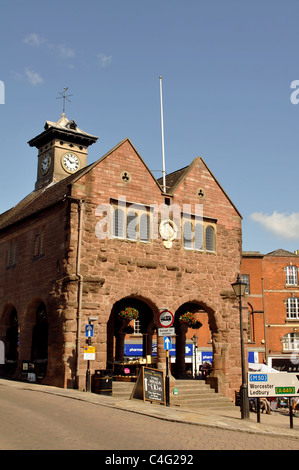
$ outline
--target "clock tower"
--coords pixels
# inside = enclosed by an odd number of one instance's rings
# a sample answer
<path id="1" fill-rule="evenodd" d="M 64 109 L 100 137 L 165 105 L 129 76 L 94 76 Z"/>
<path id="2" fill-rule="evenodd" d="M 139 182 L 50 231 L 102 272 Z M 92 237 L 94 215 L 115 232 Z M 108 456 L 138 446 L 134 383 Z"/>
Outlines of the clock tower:
<path id="1" fill-rule="evenodd" d="M 44 131 L 40 134 L 29 141 L 29 146 L 38 148 L 38 157 L 37 180 L 35 185 L 35 189 L 40 189 L 52 183 L 55 183 L 74 173 L 87 165 L 87 148 L 97 141 L 98 137 L 89 134 L 78 128 L 74 120 L 69 121 L 63 112 L 61 118 L 56 122 L 47 121 L 44 127 Z"/>

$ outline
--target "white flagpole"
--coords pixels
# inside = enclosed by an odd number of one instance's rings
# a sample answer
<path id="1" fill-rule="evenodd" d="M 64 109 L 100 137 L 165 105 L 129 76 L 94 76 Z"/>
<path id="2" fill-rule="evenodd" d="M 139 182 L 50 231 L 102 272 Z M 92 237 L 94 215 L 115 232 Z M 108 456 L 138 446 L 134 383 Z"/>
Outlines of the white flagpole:
<path id="1" fill-rule="evenodd" d="M 160 81 L 160 95 L 161 115 L 161 125 L 162 145 L 162 165 L 163 185 L 163 190 L 165 194 L 166 192 L 166 185 L 165 168 L 165 164 L 164 145 L 164 132 L 163 113 L 162 93 L 162 78 L 161 76 L 159 77 Z"/>

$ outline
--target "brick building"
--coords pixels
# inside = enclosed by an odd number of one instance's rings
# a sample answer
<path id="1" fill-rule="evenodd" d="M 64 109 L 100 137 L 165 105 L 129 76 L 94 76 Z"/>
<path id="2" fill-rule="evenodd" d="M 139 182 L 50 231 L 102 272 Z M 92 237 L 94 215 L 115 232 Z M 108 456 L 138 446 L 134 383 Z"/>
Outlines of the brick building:
<path id="1" fill-rule="evenodd" d="M 247 301 L 249 318 L 248 325 L 248 349 L 250 362 L 256 362 L 265 363 L 279 370 L 286 371 L 299 371 L 299 290 L 298 279 L 299 255 L 281 249 L 264 255 L 257 252 L 243 252 L 241 270 L 243 281 L 247 282 Z"/>
<path id="2" fill-rule="evenodd" d="M 172 375 L 178 379 L 185 376 L 185 343 L 195 332 L 205 331 L 202 345 L 211 339 L 210 347 L 213 351 L 212 381 L 220 392 L 232 398 L 241 381 L 241 363 L 238 309 L 233 308 L 236 303 L 231 286 L 240 271 L 241 257 L 241 216 L 201 157 L 195 158 L 190 165 L 167 176 L 165 192 L 130 141 L 125 139 L 95 163 L 87 165 L 87 150 L 98 138 L 81 130 L 63 114 L 58 122 L 47 122 L 43 132 L 29 141 L 29 145 L 38 149 L 38 166 L 35 190 L 14 207 L 0 216 L 0 342 L 5 358 L 0 366 L 1 375 L 19 378 L 24 364 L 33 363 L 39 382 L 64 387 L 85 389 L 86 361 L 83 354 L 86 346 L 85 327 L 91 317 L 94 328 L 92 344 L 95 348 L 95 360 L 90 361 L 91 371 L 119 366 L 119 374 L 126 354 L 125 347 L 136 340 L 142 345 L 142 358 L 165 370 L 165 354 L 163 337 L 157 336 L 159 312 L 165 307 L 174 313 L 176 356 L 172 364 Z M 118 314 L 128 308 L 139 311 L 135 334 L 130 331 L 130 326 L 121 320 Z M 202 329 L 192 330 L 178 319 L 187 312 L 191 312 L 203 325 Z"/>

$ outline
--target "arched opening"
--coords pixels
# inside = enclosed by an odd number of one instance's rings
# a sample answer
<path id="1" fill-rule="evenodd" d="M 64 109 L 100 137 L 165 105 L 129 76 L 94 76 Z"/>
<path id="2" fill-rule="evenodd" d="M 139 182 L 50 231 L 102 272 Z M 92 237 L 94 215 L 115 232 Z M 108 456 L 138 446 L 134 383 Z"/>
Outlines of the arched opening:
<path id="1" fill-rule="evenodd" d="M 46 305 L 42 301 L 38 306 L 36 310 L 36 321 L 32 331 L 32 340 L 31 355 L 31 359 L 35 364 L 37 376 L 42 377 L 46 375 L 48 356 L 48 325 L 47 312 Z"/>
<path id="2" fill-rule="evenodd" d="M 18 362 L 18 352 L 19 338 L 18 321 L 18 317 L 17 312 L 15 308 L 13 308 L 10 314 L 9 319 L 9 327 L 6 333 L 6 362 Z"/>
<path id="3" fill-rule="evenodd" d="M 2 367 L 2 371 L 4 375 L 12 375 L 16 371 L 18 363 L 19 355 L 19 327 L 17 311 L 13 305 L 10 304 L 5 307 L 1 320 L 1 324 L 0 337 L 4 345 L 4 355 L 5 359 L 4 363 Z"/>
<path id="4" fill-rule="evenodd" d="M 203 304 L 194 301 L 192 302 L 187 302 L 180 306 L 175 313 L 175 318 L 174 323 L 176 334 L 175 360 L 171 365 L 171 373 L 177 379 L 191 379 L 200 377 L 205 378 L 206 374 L 201 371 L 212 370 L 213 352 L 213 327 L 214 323 L 210 314 Z"/>
<path id="5" fill-rule="evenodd" d="M 153 365 L 156 361 L 156 354 L 154 350 L 154 336 L 156 333 L 156 327 L 154 321 L 153 309 L 143 300 L 133 297 L 126 297 L 115 303 L 111 311 L 110 317 L 107 326 L 107 369 L 113 369 L 115 376 L 136 376 L 139 364 L 149 364 Z"/>

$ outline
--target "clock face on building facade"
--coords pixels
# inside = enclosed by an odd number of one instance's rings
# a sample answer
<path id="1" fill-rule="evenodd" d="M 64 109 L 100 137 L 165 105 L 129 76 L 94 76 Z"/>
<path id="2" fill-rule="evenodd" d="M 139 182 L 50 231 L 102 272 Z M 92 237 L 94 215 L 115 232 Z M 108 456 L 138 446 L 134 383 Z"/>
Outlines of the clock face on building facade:
<path id="1" fill-rule="evenodd" d="M 41 161 L 41 172 L 44 176 L 47 173 L 50 167 L 51 163 L 51 158 L 48 154 L 44 156 Z"/>
<path id="2" fill-rule="evenodd" d="M 70 153 L 66 153 L 62 158 L 62 165 L 66 172 L 67 171 L 69 173 L 73 173 L 77 171 L 80 167 L 80 161 L 76 154 Z"/>

